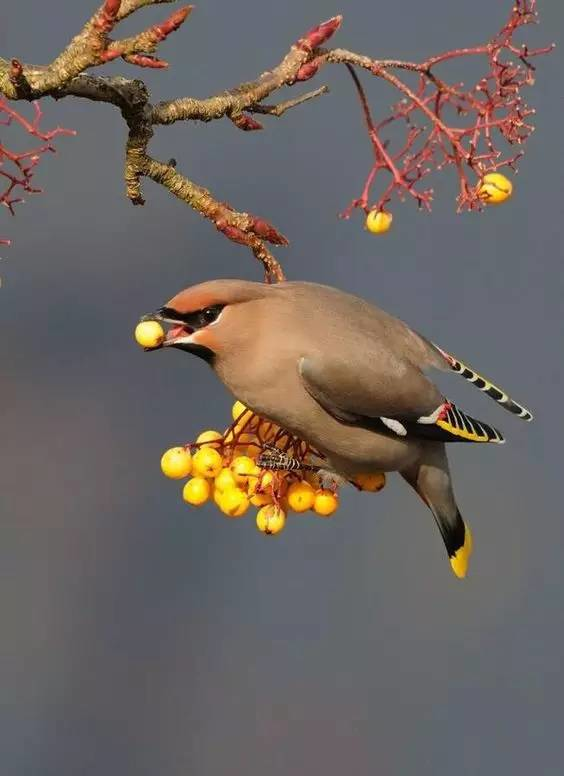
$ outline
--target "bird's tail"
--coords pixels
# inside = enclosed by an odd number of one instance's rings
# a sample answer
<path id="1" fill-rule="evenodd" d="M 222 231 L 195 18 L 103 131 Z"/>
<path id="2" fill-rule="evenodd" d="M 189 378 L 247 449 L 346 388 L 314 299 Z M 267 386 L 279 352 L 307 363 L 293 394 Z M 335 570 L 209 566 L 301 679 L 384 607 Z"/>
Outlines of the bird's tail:
<path id="1" fill-rule="evenodd" d="M 461 516 L 457 509 L 455 516 L 451 517 L 432 509 L 432 511 L 442 536 L 449 557 L 449 561 L 453 572 L 458 578 L 464 578 L 467 572 L 469 559 L 472 551 L 473 545 L 472 535 L 470 529 Z"/>
<path id="2" fill-rule="evenodd" d="M 505 391 L 486 378 L 481 375 L 471 367 L 445 351 L 433 343 L 434 346 L 440 353 L 447 362 L 450 369 L 459 374 L 478 388 L 508 411 L 516 415 L 526 421 L 531 421 L 533 417 L 532 413 L 525 407 L 512 399 Z"/>
<path id="3" fill-rule="evenodd" d="M 421 459 L 408 470 L 401 471 L 401 475 L 415 490 L 431 511 L 442 537 L 453 573 L 459 578 L 465 578 L 473 545 L 471 531 L 462 518 L 454 497 L 446 453 L 443 445 L 437 445 L 426 450 Z"/>

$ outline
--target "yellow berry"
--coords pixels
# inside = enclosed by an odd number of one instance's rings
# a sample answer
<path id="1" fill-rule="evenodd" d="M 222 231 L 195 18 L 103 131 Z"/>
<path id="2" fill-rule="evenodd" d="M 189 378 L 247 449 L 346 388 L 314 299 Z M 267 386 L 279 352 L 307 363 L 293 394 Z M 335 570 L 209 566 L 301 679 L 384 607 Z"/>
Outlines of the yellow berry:
<path id="1" fill-rule="evenodd" d="M 183 499 L 188 503 L 195 506 L 199 506 L 205 503 L 210 498 L 211 492 L 210 482 L 202 477 L 194 477 L 187 481 L 183 489 Z"/>
<path id="2" fill-rule="evenodd" d="M 254 437 L 254 441 L 247 442 L 246 447 L 246 455 L 252 459 L 256 459 L 262 451 L 262 447 L 258 441 Z M 249 437 L 252 435 L 244 434 L 240 437 Z"/>
<path id="3" fill-rule="evenodd" d="M 245 427 L 247 432 L 251 433 L 254 435 L 258 428 L 262 420 L 256 415 L 252 414 Z"/>
<path id="4" fill-rule="evenodd" d="M 232 407 L 232 417 L 234 421 L 238 420 L 243 414 L 247 412 L 247 407 L 241 402 L 237 400 Z"/>
<path id="5" fill-rule="evenodd" d="M 281 496 L 286 493 L 288 486 L 288 482 L 282 472 L 275 472 L 268 470 L 266 471 L 262 470 L 259 476 L 260 486 L 257 491 L 262 492 L 266 491 L 270 494 L 276 491 L 277 496 Z"/>
<path id="6" fill-rule="evenodd" d="M 288 444 L 289 438 L 287 434 L 285 434 L 281 436 L 274 442 L 274 446 L 279 449 L 284 450 L 285 450 Z"/>
<path id="7" fill-rule="evenodd" d="M 377 473 L 361 474 L 357 475 L 353 478 L 353 482 L 363 491 L 370 492 L 378 492 L 386 485 L 386 477 L 384 473 L 378 472 Z"/>
<path id="8" fill-rule="evenodd" d="M 221 500 L 223 496 L 223 491 L 222 491 L 214 485 L 212 489 L 212 499 L 219 509 L 221 509 Z"/>
<path id="9" fill-rule="evenodd" d="M 254 446 L 258 447 L 259 445 L 258 441 L 254 433 L 248 433 L 247 432 L 239 434 L 238 441 L 241 445 Z"/>
<path id="10" fill-rule="evenodd" d="M 379 210 L 371 210 L 367 216 L 366 221 L 366 226 L 367 230 L 374 234 L 380 234 L 388 232 L 391 227 L 393 219 L 393 214 L 387 211 Z"/>
<path id="11" fill-rule="evenodd" d="M 252 476 L 248 478 L 248 484 L 247 491 L 249 495 L 251 504 L 255 506 L 262 506 L 273 503 L 272 494 L 270 485 L 264 482 L 264 477 L 256 476 Z"/>
<path id="12" fill-rule="evenodd" d="M 487 204 L 501 204 L 512 196 L 513 186 L 510 180 L 500 173 L 493 172 L 485 174 L 479 185 L 478 192 L 479 197 Z"/>
<path id="13" fill-rule="evenodd" d="M 261 482 L 261 476 L 257 477 L 250 477 L 247 491 L 251 500 L 251 503 L 255 506 L 262 506 L 273 503 L 272 486 Z"/>
<path id="14" fill-rule="evenodd" d="M 271 495 L 267 493 L 256 493 L 250 497 L 250 503 L 254 506 L 260 507 L 271 504 L 273 503 L 273 499 Z"/>
<path id="15" fill-rule="evenodd" d="M 243 416 L 233 427 L 235 433 L 238 434 L 243 431 L 247 432 L 250 428 L 252 416 L 252 412 L 248 411 Z"/>
<path id="16" fill-rule="evenodd" d="M 261 436 L 264 440 L 268 442 L 273 439 L 280 429 L 277 425 L 269 421 L 262 420 L 259 427 Z"/>
<path id="17" fill-rule="evenodd" d="M 205 447 L 198 450 L 194 455 L 192 459 L 193 469 L 194 474 L 207 478 L 215 478 L 220 472 L 223 467 L 223 462 L 222 457 L 218 451 L 210 447 Z"/>
<path id="18" fill-rule="evenodd" d="M 231 445 L 236 441 L 233 433 L 230 427 L 228 427 L 225 431 L 223 437 L 225 445 L 226 444 Z"/>
<path id="19" fill-rule="evenodd" d="M 316 514 L 320 516 L 327 517 L 333 514 L 337 509 L 339 505 L 338 497 L 330 490 L 322 489 L 316 492 L 313 508 Z"/>
<path id="20" fill-rule="evenodd" d="M 161 344 L 165 338 L 165 333 L 159 322 L 155 320 L 149 320 L 147 321 L 142 321 L 136 326 L 134 334 L 136 342 L 143 347 L 148 348 L 155 348 Z"/>
<path id="21" fill-rule="evenodd" d="M 269 471 L 267 470 L 262 473 L 260 477 L 260 485 L 261 489 L 270 488 L 274 484 L 275 480 L 275 475 L 273 471 Z"/>
<path id="22" fill-rule="evenodd" d="M 278 507 L 273 505 L 265 505 L 257 512 L 256 522 L 258 530 L 268 535 L 274 535 L 280 533 L 284 528 L 286 520 L 286 516 L 284 511 Z"/>
<path id="23" fill-rule="evenodd" d="M 206 430 L 201 433 L 197 438 L 196 442 L 202 447 L 211 447 L 215 448 L 219 447 L 219 442 L 222 440 L 223 436 L 221 433 L 215 430 Z"/>
<path id="24" fill-rule="evenodd" d="M 246 477 L 246 483 L 241 485 L 240 487 L 244 488 L 249 495 L 250 496 L 255 493 L 259 483 L 259 475 L 254 474 Z"/>
<path id="25" fill-rule="evenodd" d="M 231 517 L 239 517 L 245 514 L 249 507 L 249 500 L 244 492 L 238 488 L 229 488 L 223 492 L 219 498 L 219 505 L 222 512 Z"/>
<path id="26" fill-rule="evenodd" d="M 286 497 L 290 508 L 294 511 L 298 513 L 304 512 L 313 507 L 316 497 L 315 491 L 309 483 L 305 481 L 299 481 L 292 484 L 288 489 Z"/>
<path id="27" fill-rule="evenodd" d="M 178 446 L 170 449 L 165 452 L 161 459 L 161 469 L 164 475 L 172 479 L 181 479 L 188 476 L 191 472 L 192 468 L 192 456 L 186 448 Z"/>
<path id="28" fill-rule="evenodd" d="M 260 470 L 258 468 L 254 460 L 247 456 L 237 456 L 232 462 L 230 466 L 230 470 L 235 480 L 238 485 L 247 486 L 248 482 L 250 476 L 257 476 Z"/>
<path id="29" fill-rule="evenodd" d="M 234 476 L 229 468 L 223 468 L 220 472 L 216 477 L 214 483 L 215 487 L 218 491 L 223 492 L 228 489 L 236 487 L 236 482 Z"/>
<path id="30" fill-rule="evenodd" d="M 287 484 L 281 477 L 281 473 L 268 470 L 259 470 L 258 481 L 256 488 L 257 492 L 261 492 L 265 491 L 272 492 L 275 485 L 278 492 L 286 492 Z"/>

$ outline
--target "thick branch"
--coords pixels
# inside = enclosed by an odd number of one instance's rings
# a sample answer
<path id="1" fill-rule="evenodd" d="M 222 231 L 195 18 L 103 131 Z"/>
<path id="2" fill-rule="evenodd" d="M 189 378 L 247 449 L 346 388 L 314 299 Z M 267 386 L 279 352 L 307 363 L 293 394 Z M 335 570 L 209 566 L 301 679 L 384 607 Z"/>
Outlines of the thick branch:
<path id="1" fill-rule="evenodd" d="M 302 38 L 295 43 L 279 65 L 263 74 L 257 81 L 246 83 L 214 97 L 201 100 L 189 97 L 159 103 L 154 107 L 153 124 L 169 124 L 181 120 L 195 120 L 208 121 L 226 116 L 238 115 L 265 99 L 273 92 L 285 86 L 291 85 L 303 79 L 303 69 L 307 67 L 316 48 L 329 39 L 341 25 L 342 17 L 336 16 L 312 29 Z"/>
<path id="2" fill-rule="evenodd" d="M 107 77 L 80 75 L 73 79 L 69 84 L 54 91 L 51 95 L 55 100 L 70 96 L 78 97 L 97 102 L 103 102 L 114 105 L 123 110 L 128 109 L 147 98 L 147 93 L 142 81 L 127 79 L 120 76 Z"/>
<path id="3" fill-rule="evenodd" d="M 294 47 L 280 64 L 273 70 L 264 74 L 258 81 L 242 85 L 220 95 L 201 100 L 190 97 L 157 103 L 153 111 L 153 124 L 170 124 L 177 121 L 192 120 L 208 121 L 221 118 L 227 115 L 239 114 L 254 105 L 259 103 L 273 92 L 293 82 L 299 69 L 310 58 L 308 53 Z"/>
<path id="4" fill-rule="evenodd" d="M 208 190 L 190 181 L 179 173 L 173 165 L 160 162 L 147 156 L 136 158 L 140 168 L 138 172 L 168 189 L 173 195 L 187 204 L 215 224 L 217 228 L 232 240 L 248 246 L 264 265 L 267 281 L 279 281 L 285 277 L 278 262 L 265 246 L 264 242 L 256 232 L 260 229 L 259 222 L 268 228 L 272 228 L 250 214 L 236 212 L 227 205 L 216 200 Z M 282 245 L 285 239 L 280 236 L 277 242 Z"/>
<path id="5" fill-rule="evenodd" d="M 121 56 L 129 62 L 143 67 L 166 66 L 166 63 L 149 56 L 168 35 L 180 27 L 190 13 L 192 6 L 182 7 L 161 23 L 153 26 L 135 36 L 116 41 L 110 41 L 108 36 L 120 20 L 142 7 L 157 4 L 167 0 L 105 0 L 98 10 L 49 66 L 40 66 L 21 63 L 17 60 L 0 59 L 0 93 L 9 99 L 36 99 L 61 89 L 90 67 L 97 66 Z M 19 77 L 14 79 L 14 61 L 19 69 Z"/>

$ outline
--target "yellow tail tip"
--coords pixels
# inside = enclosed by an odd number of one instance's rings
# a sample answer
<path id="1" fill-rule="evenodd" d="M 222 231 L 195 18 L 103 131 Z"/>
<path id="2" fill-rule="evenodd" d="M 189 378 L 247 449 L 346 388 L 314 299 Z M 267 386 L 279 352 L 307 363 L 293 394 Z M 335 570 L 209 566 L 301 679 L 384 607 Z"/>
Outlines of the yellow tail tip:
<path id="1" fill-rule="evenodd" d="M 465 523 L 465 536 L 464 543 L 449 560 L 454 574 L 459 578 L 464 578 L 467 572 L 469 559 L 472 552 L 473 546 L 472 534 L 468 526 Z"/>

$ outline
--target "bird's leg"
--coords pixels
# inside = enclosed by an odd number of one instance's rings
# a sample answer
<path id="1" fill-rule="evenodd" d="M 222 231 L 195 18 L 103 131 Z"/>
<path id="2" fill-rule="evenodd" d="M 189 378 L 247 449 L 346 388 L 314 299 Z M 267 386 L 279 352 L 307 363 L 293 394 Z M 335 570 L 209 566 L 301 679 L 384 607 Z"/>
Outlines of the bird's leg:
<path id="1" fill-rule="evenodd" d="M 274 446 L 265 443 L 265 448 L 257 459 L 257 464 L 261 469 L 295 471 L 319 471 L 319 467 L 309 464 L 298 458 L 294 457 Z"/>

